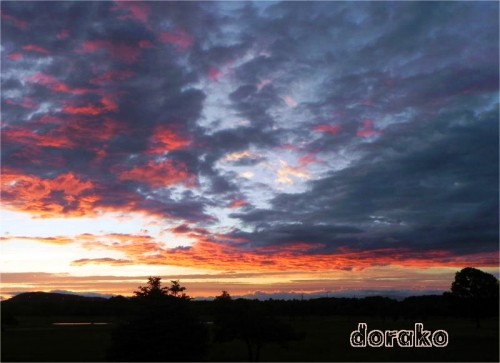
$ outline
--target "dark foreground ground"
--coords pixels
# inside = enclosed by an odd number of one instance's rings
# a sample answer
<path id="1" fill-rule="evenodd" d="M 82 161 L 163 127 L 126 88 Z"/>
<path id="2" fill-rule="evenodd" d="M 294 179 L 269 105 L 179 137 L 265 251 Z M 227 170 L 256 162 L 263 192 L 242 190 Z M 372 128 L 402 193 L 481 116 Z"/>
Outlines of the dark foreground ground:
<path id="1" fill-rule="evenodd" d="M 293 319 L 283 318 L 298 331 L 304 333 L 303 339 L 289 343 L 287 348 L 272 343 L 262 347 L 260 361 L 471 361 L 499 361 L 499 329 L 498 318 L 481 321 L 481 328 L 476 328 L 476 322 L 470 319 L 450 317 L 433 317 L 423 321 L 397 320 L 356 316 L 306 316 Z M 6 328 L 1 337 L 1 362 L 17 361 L 62 362 L 80 361 L 89 362 L 106 360 L 106 351 L 111 341 L 111 332 L 118 322 L 117 318 L 101 316 L 95 318 L 72 316 L 44 317 L 20 316 L 18 325 Z M 413 329 L 415 322 L 422 322 L 426 330 L 446 330 L 449 335 L 449 344 L 445 348 L 354 348 L 350 346 L 349 339 L 350 334 L 360 322 L 368 323 L 368 330 Z M 223 343 L 216 342 L 211 339 L 207 356 L 207 361 L 246 361 L 248 357 L 244 342 L 239 340 Z M 90 322 L 107 322 L 109 325 L 54 326 L 53 322 Z M 214 329 L 207 317 L 207 328 Z"/>

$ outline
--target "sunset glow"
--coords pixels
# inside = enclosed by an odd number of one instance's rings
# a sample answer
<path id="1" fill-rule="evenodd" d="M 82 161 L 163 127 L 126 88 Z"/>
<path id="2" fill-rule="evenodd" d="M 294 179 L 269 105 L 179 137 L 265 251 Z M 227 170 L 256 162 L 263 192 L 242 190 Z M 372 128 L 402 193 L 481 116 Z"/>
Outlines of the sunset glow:
<path id="1" fill-rule="evenodd" d="M 232 295 L 293 297 L 297 294 L 352 296 L 439 293 L 449 289 L 455 272 L 469 265 L 499 275 L 499 201 L 498 2 L 450 2 L 434 6 L 432 18 L 426 2 L 46 2 L 1 2 L 2 55 L 1 298 L 30 290 L 129 295 L 150 276 L 181 280 L 192 297 L 212 297 L 227 289 Z"/>

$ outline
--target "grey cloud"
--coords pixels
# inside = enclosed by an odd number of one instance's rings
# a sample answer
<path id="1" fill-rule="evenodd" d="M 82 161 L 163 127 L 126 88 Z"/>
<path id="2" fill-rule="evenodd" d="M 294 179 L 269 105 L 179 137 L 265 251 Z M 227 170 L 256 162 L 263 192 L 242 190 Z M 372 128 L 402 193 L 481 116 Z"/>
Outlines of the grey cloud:
<path id="1" fill-rule="evenodd" d="M 478 120 L 470 115 L 453 113 L 414 126 L 411 134 L 405 134 L 401 127 L 388 128 L 386 134 L 380 140 L 366 146 L 369 153 L 352 167 L 334 173 L 329 177 L 311 183 L 311 190 L 301 194 L 281 194 L 275 197 L 269 210 L 256 210 L 232 215 L 251 225 L 259 226 L 259 221 L 302 223 L 322 222 L 332 226 L 341 222 L 357 226 L 368 233 L 353 230 L 351 235 L 337 239 L 334 233 L 325 233 L 324 238 L 334 244 L 342 243 L 350 247 L 372 248 L 393 245 L 393 241 L 399 241 L 398 245 L 420 249 L 442 248 L 459 251 L 491 250 L 497 247 L 498 235 L 498 213 L 497 208 L 499 163 L 497 150 L 498 124 L 494 110 L 484 113 Z M 262 239 L 263 232 L 256 233 L 252 241 L 263 241 L 270 244 L 284 242 L 273 233 L 281 230 L 271 224 L 263 227 L 269 239 Z M 463 125 L 459 120 L 464 117 L 469 119 Z"/>
<path id="2" fill-rule="evenodd" d="M 301 152 L 338 155 L 342 152 L 354 155 L 347 169 L 325 171 L 319 179 L 307 183 L 309 190 L 299 193 L 274 192 L 269 209 L 245 207 L 230 215 L 246 225 L 245 231 L 233 232 L 234 237 L 245 237 L 254 245 L 280 245 L 297 241 L 325 244 L 322 253 L 345 245 L 352 248 L 403 247 L 419 250 L 442 248 L 460 253 L 495 250 L 498 240 L 498 3 L 372 2 L 294 2 L 233 4 L 201 2 L 143 2 L 151 8 L 150 26 L 165 32 L 185 30 L 193 43 L 182 53 L 174 45 L 155 43 L 158 35 L 141 22 L 118 18 L 111 2 L 3 2 L 2 13 L 30 22 L 25 30 L 19 30 L 12 21 L 2 21 L 2 64 L 2 118 L 7 126 L 3 129 L 2 168 L 48 178 L 73 170 L 96 184 L 101 198 L 94 207 L 136 208 L 194 223 L 215 224 L 217 219 L 206 211 L 207 207 L 228 205 L 234 195 L 243 195 L 245 186 L 237 183 L 235 173 L 216 169 L 215 165 L 225 154 L 254 148 L 269 149 L 288 143 L 302 144 Z M 206 181 L 202 196 L 186 192 L 175 200 L 167 189 L 159 191 L 138 181 L 120 182 L 116 172 L 146 165 L 157 157 L 146 153 L 157 126 L 172 127 L 193 141 L 189 148 L 168 152 L 166 158 L 186 165 L 188 172 Z M 81 141 L 68 134 L 76 148 L 24 145 L 7 134 L 14 125 L 37 135 L 48 135 L 56 127 L 39 122 L 43 115 L 55 116 L 63 124 L 74 123 L 76 116 L 57 111 L 67 103 L 100 104 L 102 94 L 117 96 L 118 111 L 91 117 L 77 116 L 97 125 L 111 118 L 124 128 L 104 142 Z M 208 96 L 203 86 L 212 67 L 222 67 L 247 57 L 233 66 L 225 101 L 234 115 L 249 120 L 249 126 L 213 131 L 199 126 Z M 108 40 L 136 47 L 139 40 L 149 40 L 155 47 L 141 49 L 136 62 L 127 63 L 104 52 L 83 54 L 77 51 L 85 40 Z M 91 93 L 76 95 L 51 90 L 45 85 L 30 85 L 20 82 L 28 72 L 46 73 L 72 88 L 90 89 Z M 131 76 L 101 86 L 89 81 L 110 71 L 129 71 Z M 366 140 L 356 136 L 366 119 L 371 119 L 380 136 Z M 50 55 L 27 51 L 19 62 L 7 57 L 30 43 L 48 50 Z M 25 97 L 51 105 L 38 113 L 8 101 L 20 102 Z M 303 95 L 296 107 L 282 114 L 283 97 L 296 91 Z M 341 126 L 339 134 L 314 132 L 318 124 Z M 247 158 L 234 163 L 238 166 L 254 166 L 265 159 Z M 106 145 L 102 160 L 96 164 L 95 145 Z M 69 28 L 69 38 L 59 40 L 57 33 Z M 52 199 L 64 204 L 64 196 L 53 194 Z M 258 83 L 269 80 L 265 88 Z"/>

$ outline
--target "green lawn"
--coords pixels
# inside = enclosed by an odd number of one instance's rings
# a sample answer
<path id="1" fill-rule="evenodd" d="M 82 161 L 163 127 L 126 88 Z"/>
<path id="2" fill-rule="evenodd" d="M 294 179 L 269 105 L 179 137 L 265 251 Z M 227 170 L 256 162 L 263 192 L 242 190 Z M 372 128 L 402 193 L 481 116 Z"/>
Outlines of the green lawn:
<path id="1" fill-rule="evenodd" d="M 399 320 L 395 321 L 375 318 L 328 316 L 326 317 L 307 317 L 288 320 L 296 330 L 305 334 L 304 340 L 289 343 L 288 348 L 272 344 L 263 347 L 261 354 L 261 361 L 494 361 L 499 362 L 498 320 L 483 321 L 481 329 L 477 329 L 474 321 L 466 319 L 434 318 L 423 321 L 425 330 L 445 329 L 449 335 L 449 345 L 444 348 L 352 348 L 349 342 L 350 333 L 357 328 L 357 323 L 366 322 L 369 330 L 412 329 L 416 321 Z M 2 361 L 48 361 L 52 362 L 69 361 L 105 361 L 105 353 L 110 341 L 112 329 L 116 320 L 112 318 L 95 318 L 94 322 L 110 322 L 110 325 L 64 326 L 53 326 L 53 322 L 68 322 L 89 321 L 89 318 L 66 317 L 49 318 L 20 317 L 18 326 L 9 328 L 1 336 Z M 247 357 L 246 346 L 240 340 L 224 343 L 212 343 L 207 357 L 208 361 L 245 361 Z"/>

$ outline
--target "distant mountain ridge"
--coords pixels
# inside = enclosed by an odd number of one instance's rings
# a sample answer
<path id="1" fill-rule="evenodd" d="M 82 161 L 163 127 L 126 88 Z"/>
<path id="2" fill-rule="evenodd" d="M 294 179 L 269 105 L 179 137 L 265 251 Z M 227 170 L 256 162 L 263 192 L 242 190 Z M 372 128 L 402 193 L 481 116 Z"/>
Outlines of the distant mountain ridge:
<path id="1" fill-rule="evenodd" d="M 22 293 L 12 297 L 12 298 L 5 300 L 1 303 L 14 302 L 59 302 L 66 301 L 64 302 L 73 301 L 103 301 L 108 299 L 101 297 L 91 297 L 73 294 L 74 293 L 65 293 L 43 292 L 25 292 L 27 293 Z"/>
<path id="2" fill-rule="evenodd" d="M 42 316 L 71 315 L 79 315 L 83 316 L 112 314 L 116 307 L 113 303 L 114 298 L 94 297 L 90 297 L 72 294 L 47 292 L 27 292 L 16 295 L 9 299 L 1 301 L 1 308 L 2 314 L 7 313 L 14 315 L 35 315 Z"/>

